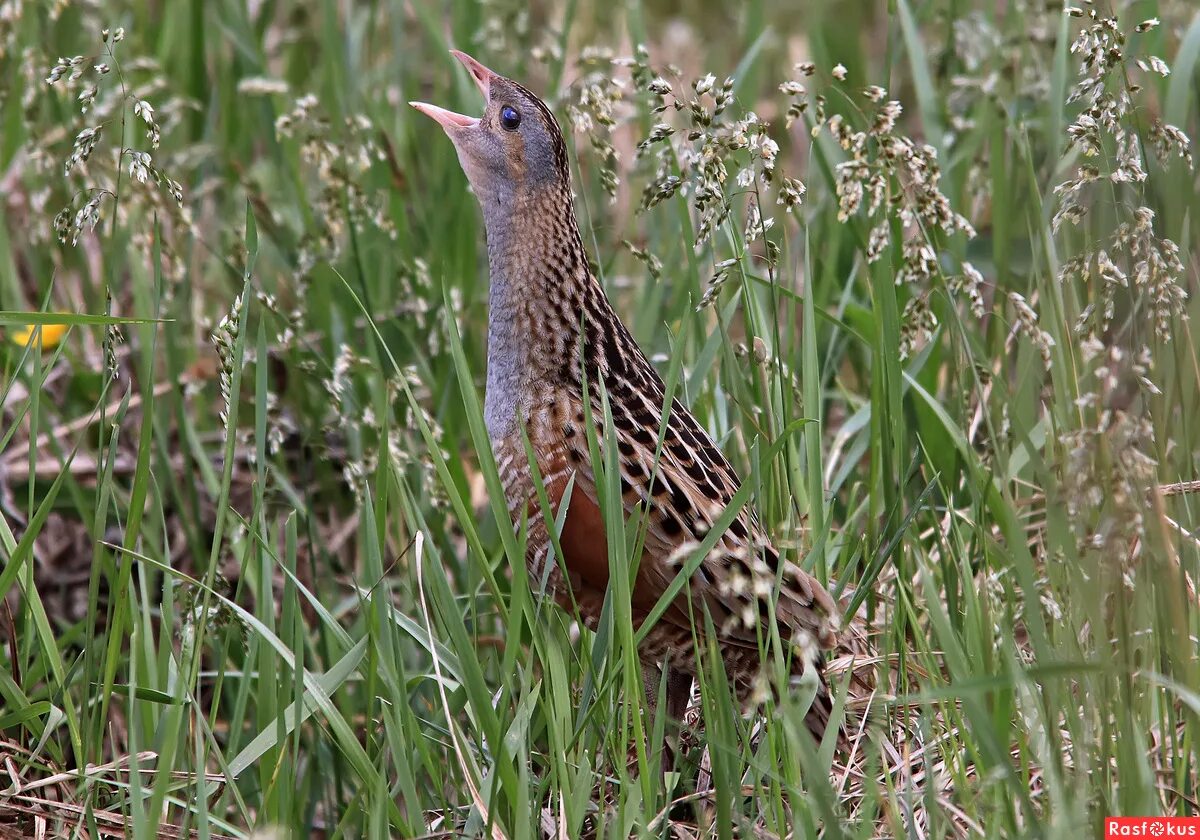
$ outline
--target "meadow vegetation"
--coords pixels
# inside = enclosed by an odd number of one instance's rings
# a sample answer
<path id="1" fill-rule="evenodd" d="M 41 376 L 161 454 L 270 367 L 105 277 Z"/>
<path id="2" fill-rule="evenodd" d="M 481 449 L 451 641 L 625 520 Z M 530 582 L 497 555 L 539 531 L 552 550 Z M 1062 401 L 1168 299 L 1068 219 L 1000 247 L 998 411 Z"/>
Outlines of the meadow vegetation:
<path id="1" fill-rule="evenodd" d="M 0 385 L 0 837 L 1067 837 L 1099 837 L 1104 814 L 1196 814 L 1200 806 L 1200 364 L 1195 337 L 1200 200 L 1190 138 L 1200 133 L 1200 16 L 1191 0 L 834 0 L 707 2 L 261 0 L 6 0 L 0 3 Z M 699 682 L 676 771 L 659 773 L 662 716 L 648 718 L 620 578 L 597 635 L 531 593 L 481 422 L 488 284 L 481 218 L 448 140 L 405 102 L 415 98 L 478 114 L 479 94 L 448 48 L 459 47 L 546 97 L 568 134 L 580 221 L 599 276 L 646 353 L 731 458 L 777 547 L 827 582 L 846 610 L 846 637 L 828 667 L 852 750 L 812 742 L 803 723 L 811 686 L 769 698 L 761 717 L 741 717 L 717 668 Z"/>

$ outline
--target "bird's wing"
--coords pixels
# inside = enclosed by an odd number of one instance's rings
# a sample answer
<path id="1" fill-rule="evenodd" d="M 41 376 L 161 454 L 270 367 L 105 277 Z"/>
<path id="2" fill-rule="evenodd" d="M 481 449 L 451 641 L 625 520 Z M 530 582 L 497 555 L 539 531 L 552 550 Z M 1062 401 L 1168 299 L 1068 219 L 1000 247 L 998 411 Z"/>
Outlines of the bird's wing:
<path id="1" fill-rule="evenodd" d="M 633 593 L 635 607 L 649 612 L 671 583 L 741 486 L 735 471 L 692 415 L 677 399 L 672 403 L 661 448 L 657 447 L 663 404 L 661 382 L 653 372 L 636 390 L 610 392 L 610 406 L 619 458 L 622 504 L 628 516 L 644 510 L 645 532 L 644 550 Z M 695 569 L 688 588 L 693 609 L 707 608 L 723 643 L 757 646 L 766 633 L 773 600 L 775 617 L 782 640 L 829 648 L 835 643 L 839 617 L 834 601 L 815 578 L 778 554 L 765 535 L 752 509 L 745 506 Z M 580 429 L 564 437 L 550 491 L 557 508 L 571 475 L 575 476 L 562 542 L 567 567 L 589 585 L 602 591 L 608 583 L 607 548 L 585 433 Z M 680 595 L 660 620 L 691 627 L 686 596 Z M 582 417 L 581 410 L 572 410 L 567 416 Z"/>

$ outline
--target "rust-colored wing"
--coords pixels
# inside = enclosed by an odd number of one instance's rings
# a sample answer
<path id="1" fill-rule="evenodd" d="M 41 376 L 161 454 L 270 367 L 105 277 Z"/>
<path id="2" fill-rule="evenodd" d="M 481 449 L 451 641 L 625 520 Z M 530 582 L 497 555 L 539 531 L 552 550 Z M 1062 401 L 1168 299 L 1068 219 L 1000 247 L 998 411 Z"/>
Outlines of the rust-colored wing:
<path id="1" fill-rule="evenodd" d="M 643 617 L 658 601 L 735 493 L 739 485 L 732 469 L 693 418 L 677 401 L 673 405 L 660 455 L 654 460 L 659 427 L 641 422 L 650 411 L 648 400 L 642 399 L 634 406 L 611 403 L 618 449 L 623 508 L 632 521 L 645 524 L 644 551 L 632 591 L 635 614 Z M 832 648 L 840 619 L 832 598 L 812 576 L 779 556 L 764 535 L 751 509 L 745 507 L 695 570 L 688 587 L 692 610 L 708 610 L 721 643 L 756 648 L 770 634 L 766 623 L 773 616 L 782 639 L 802 647 Z M 573 475 L 574 480 L 560 541 L 573 584 L 604 592 L 610 576 L 607 543 L 584 432 L 567 419 L 560 445 L 546 463 L 547 486 L 553 509 L 558 510 Z M 660 620 L 691 630 L 687 594 L 682 592 Z M 578 419 L 583 413 L 574 406 L 558 416 Z"/>

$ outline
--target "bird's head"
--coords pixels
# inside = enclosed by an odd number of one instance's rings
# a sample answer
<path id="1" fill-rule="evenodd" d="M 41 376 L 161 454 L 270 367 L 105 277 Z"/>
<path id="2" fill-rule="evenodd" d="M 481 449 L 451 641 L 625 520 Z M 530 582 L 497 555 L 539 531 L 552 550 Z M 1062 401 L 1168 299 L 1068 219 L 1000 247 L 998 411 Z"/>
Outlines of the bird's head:
<path id="1" fill-rule="evenodd" d="M 565 143 L 561 131 L 549 109 L 533 94 L 521 85 L 492 71 L 465 53 L 453 49 L 452 54 L 467 68 L 483 95 L 486 103 L 483 115 L 477 119 L 422 102 L 409 103 L 415 108 L 438 122 L 454 144 L 461 164 L 485 212 L 504 209 L 548 189 L 566 189 L 569 177 Z"/>

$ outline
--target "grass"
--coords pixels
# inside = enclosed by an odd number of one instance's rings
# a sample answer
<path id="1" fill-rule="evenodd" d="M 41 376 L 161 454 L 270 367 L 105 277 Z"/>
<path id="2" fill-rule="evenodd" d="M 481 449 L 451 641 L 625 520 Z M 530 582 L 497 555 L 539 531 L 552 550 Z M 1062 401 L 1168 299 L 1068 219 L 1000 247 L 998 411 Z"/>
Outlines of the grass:
<path id="1" fill-rule="evenodd" d="M 1069 46 L 1095 21 L 1031 3 L 978 0 L 709 4 L 475 2 L 11 4 L 0 28 L 0 307 L 3 413 L 0 429 L 0 757 L 0 836 L 323 836 L 1100 837 L 1104 815 L 1197 814 L 1200 724 L 1198 475 L 1200 370 L 1194 332 L 1200 204 L 1194 170 L 1152 142 L 1158 119 L 1200 135 L 1200 19 L 1184 0 L 1087 5 L 1123 37 L 1102 89 L 1131 92 L 1131 108 L 1077 143 L 1079 61 Z M 580 221 L 604 283 L 641 344 L 734 462 L 775 544 L 828 581 L 847 607 L 849 630 L 829 669 L 853 732 L 851 757 L 807 738 L 805 687 L 777 699 L 758 724 L 737 714 L 723 677 L 709 670 L 694 703 L 704 714 L 675 775 L 657 774 L 662 719 L 645 719 L 623 573 L 639 524 L 608 516 L 615 583 L 598 634 L 536 597 L 523 565 L 524 533 L 509 530 L 481 415 L 487 282 L 479 215 L 448 141 L 404 103 L 415 98 L 476 112 L 476 90 L 445 52 L 457 45 L 550 98 L 564 125 L 588 112 L 593 127 L 571 135 Z M 897 204 L 845 213 L 847 151 L 819 112 L 842 114 L 850 131 L 869 129 L 878 107 L 859 92 L 872 83 L 905 106 L 893 134 L 933 146 L 940 168 L 888 180 L 899 202 L 932 185 L 978 232 L 974 237 L 901 222 Z M 750 109 L 766 119 L 779 149 L 773 183 L 736 184 L 749 150 L 712 147 L 728 170 L 711 239 L 695 192 L 706 176 L 688 155 Z M 1170 283 L 1143 276 L 1111 237 L 1149 207 L 1155 236 L 1178 243 L 1182 268 Z M 656 104 L 697 99 L 691 82 L 711 71 L 734 99 L 712 126 Z M 582 59 L 589 44 L 627 55 L 644 43 L 653 73 Z M 1083 164 L 1101 176 L 1078 193 L 1082 219 L 1055 225 Z M 104 127 L 85 164 L 63 173 L 82 128 Z M 774 200 L 784 176 L 805 182 L 804 203 L 789 213 Z M 914 274 L 901 236 L 932 248 L 933 262 Z M 640 155 L 634 146 L 663 120 L 679 130 Z M 1145 168 L 1145 181 L 1108 178 L 1133 160 Z M 693 793 L 705 747 L 713 790 Z M 654 72 L 674 85 L 666 99 L 646 91 Z M 35 343 L 25 324 L 67 325 Z M 647 184 L 672 194 L 640 210 Z M 751 220 L 760 197 L 770 249 Z M 94 83 L 95 101 L 81 116 L 79 95 Z M 1059 276 L 1084 255 L 1091 271 Z M 874 230 L 889 241 L 872 262 Z M 784 111 L 808 103 L 789 130 Z M 1100 264 L 1102 248 L 1127 282 Z M 864 152 L 879 166 L 877 135 Z"/>

